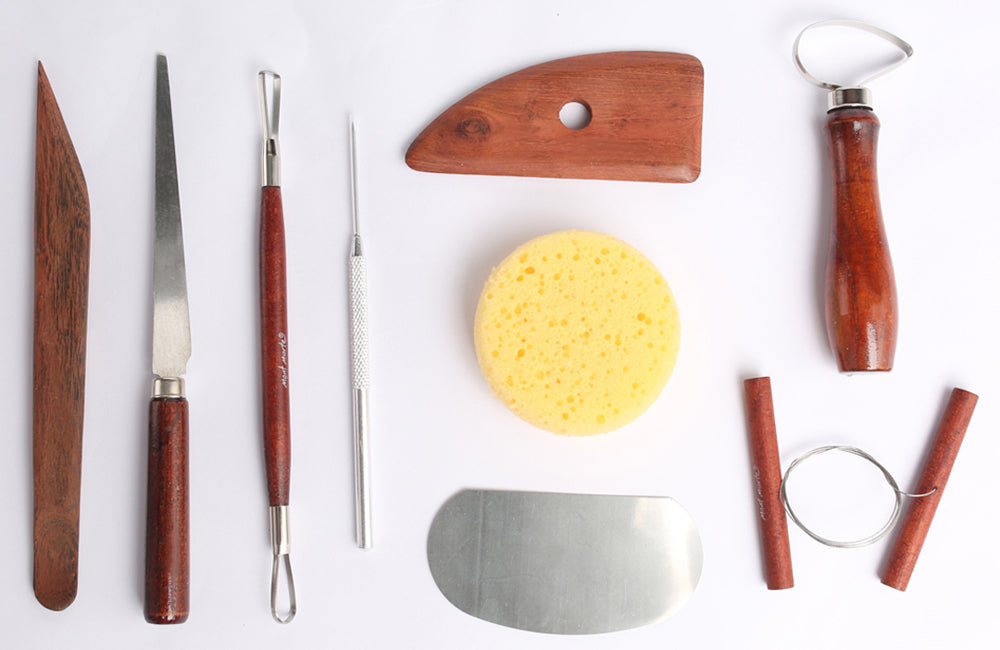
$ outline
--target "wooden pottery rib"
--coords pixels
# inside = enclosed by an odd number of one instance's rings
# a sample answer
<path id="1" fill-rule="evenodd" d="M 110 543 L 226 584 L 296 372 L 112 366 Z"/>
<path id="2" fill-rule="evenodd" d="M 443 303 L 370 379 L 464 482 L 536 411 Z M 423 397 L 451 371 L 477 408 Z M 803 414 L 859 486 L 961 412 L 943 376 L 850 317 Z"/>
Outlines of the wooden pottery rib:
<path id="1" fill-rule="evenodd" d="M 479 88 L 444 112 L 415 139 L 406 155 L 406 163 L 415 170 L 434 172 L 664 182 L 693 182 L 700 175 L 703 86 L 703 68 L 698 58 L 683 54 L 659 52 L 616 52 L 577 56 L 548 62 L 518 71 Z M 560 109 L 574 101 L 585 105 L 591 113 L 591 122 L 581 129 L 571 129 L 560 121 Z"/>
<path id="2" fill-rule="evenodd" d="M 34 592 L 39 602 L 49 609 L 63 610 L 73 602 L 77 592 L 80 492 L 87 322 L 90 220 L 89 198 L 83 172 L 44 69 L 39 62 L 38 77 L 35 190 L 35 264 L 33 418 L 34 531 Z"/>

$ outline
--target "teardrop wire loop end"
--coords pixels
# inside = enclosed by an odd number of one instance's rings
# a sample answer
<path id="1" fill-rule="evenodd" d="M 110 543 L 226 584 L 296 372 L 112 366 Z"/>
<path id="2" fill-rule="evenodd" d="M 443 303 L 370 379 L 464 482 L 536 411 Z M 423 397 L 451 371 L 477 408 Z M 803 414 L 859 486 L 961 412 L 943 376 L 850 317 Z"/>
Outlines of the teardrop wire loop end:
<path id="1" fill-rule="evenodd" d="M 278 139 L 278 133 L 280 110 L 281 80 L 280 75 L 271 71 L 265 70 L 258 73 L 258 80 L 263 134 L 262 157 L 262 186 L 280 186 L 280 151 Z"/>
<path id="2" fill-rule="evenodd" d="M 834 548 L 858 548 L 870 545 L 885 537 L 895 526 L 901 514 L 903 497 L 914 498 L 928 497 L 937 491 L 936 487 L 930 491 L 922 494 L 912 494 L 900 490 L 896 481 L 886 468 L 868 453 L 856 447 L 844 445 L 828 445 L 811 450 L 792 461 L 781 480 L 780 497 L 788 515 L 801 530 L 820 543 Z M 890 517 L 880 529 L 871 535 L 862 539 L 851 541 L 837 541 L 820 536 L 805 525 L 795 514 L 790 504 L 787 494 L 787 484 L 791 473 L 799 464 L 809 458 L 830 451 L 841 451 L 859 456 L 877 467 L 882 473 L 894 494 L 894 506 Z"/>
<path id="3" fill-rule="evenodd" d="M 297 609 L 294 581 L 290 561 L 290 555 L 287 553 L 273 556 L 270 599 L 271 614 L 275 621 L 282 624 L 286 624 L 292 621 L 296 615 Z M 285 572 L 287 576 L 288 604 L 288 609 L 284 617 L 279 613 L 278 604 L 278 592 L 280 567 L 282 558 L 284 559 Z"/>
<path id="4" fill-rule="evenodd" d="M 864 22 L 855 20 L 831 19 L 816 22 L 805 27 L 797 36 L 793 45 L 793 61 L 799 72 L 810 82 L 825 89 L 834 90 L 845 87 L 862 87 L 896 69 L 904 64 L 913 54 L 913 47 L 902 39 L 887 31 Z M 813 28 L 836 26 L 852 28 L 870 33 L 890 43 L 900 49 L 903 54 L 902 58 L 894 62 L 870 76 L 856 83 L 835 83 L 820 80 L 807 71 L 800 57 L 799 51 L 800 41 L 805 34 Z"/>

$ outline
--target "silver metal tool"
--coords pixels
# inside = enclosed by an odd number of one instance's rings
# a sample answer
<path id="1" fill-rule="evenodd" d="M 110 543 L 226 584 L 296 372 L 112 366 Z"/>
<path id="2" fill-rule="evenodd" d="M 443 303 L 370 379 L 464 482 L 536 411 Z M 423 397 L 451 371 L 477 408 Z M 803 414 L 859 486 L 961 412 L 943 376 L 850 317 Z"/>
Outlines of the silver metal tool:
<path id="1" fill-rule="evenodd" d="M 616 496 L 482 490 L 463 490 L 447 501 L 434 518 L 428 537 L 427 552 L 432 578 L 446 598 L 459 609 L 477 618 L 517 629 L 556 634 L 587 634 L 613 632 L 651 624 L 675 613 L 692 595 L 701 576 L 703 558 L 701 538 L 690 515 L 673 498 L 661 497 Z"/>
<path id="2" fill-rule="evenodd" d="M 368 334 L 366 265 L 359 225 L 356 138 L 355 123 L 350 120 L 350 156 L 353 233 L 349 261 L 353 422 L 355 446 L 356 526 L 356 539 L 359 548 L 367 549 L 373 546 L 372 529 L 370 462 L 369 410 L 368 392 L 370 383 L 369 370 L 369 339 Z"/>

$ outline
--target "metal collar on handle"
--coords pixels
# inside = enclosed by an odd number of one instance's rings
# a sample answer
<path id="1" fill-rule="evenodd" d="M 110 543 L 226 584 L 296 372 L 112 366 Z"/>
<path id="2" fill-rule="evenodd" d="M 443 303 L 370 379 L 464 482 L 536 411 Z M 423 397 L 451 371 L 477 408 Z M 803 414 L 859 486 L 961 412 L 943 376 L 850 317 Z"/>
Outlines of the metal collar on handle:
<path id="1" fill-rule="evenodd" d="M 799 72 L 809 81 L 817 86 L 831 90 L 829 97 L 829 110 L 843 106 L 870 106 L 871 99 L 870 92 L 865 86 L 876 79 L 885 75 L 903 65 L 913 54 L 913 47 L 894 34 L 864 22 L 855 20 L 831 19 L 810 24 L 799 33 L 793 44 L 793 61 Z M 856 83 L 845 84 L 822 81 L 807 71 L 799 55 L 800 40 L 811 29 L 828 26 L 838 26 L 858 29 L 877 36 L 899 48 L 903 54 L 902 58 L 896 61 L 866 78 Z"/>

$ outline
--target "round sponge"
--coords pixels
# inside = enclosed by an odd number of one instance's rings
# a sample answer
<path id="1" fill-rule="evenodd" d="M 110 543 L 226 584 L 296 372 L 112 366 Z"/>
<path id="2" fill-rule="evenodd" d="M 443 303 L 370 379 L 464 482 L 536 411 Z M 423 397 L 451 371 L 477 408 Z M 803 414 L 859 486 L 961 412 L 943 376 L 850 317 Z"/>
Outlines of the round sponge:
<path id="1" fill-rule="evenodd" d="M 475 347 L 480 367 L 492 390 L 515 414 L 530 423 L 554 433 L 580 436 L 608 432 L 627 424 L 644 412 L 662 391 L 674 367 L 679 348 L 680 330 L 679 314 L 669 286 L 654 265 L 637 250 L 612 236 L 582 231 L 564 231 L 541 236 L 520 246 L 493 270 L 480 296 L 475 321 Z"/>

